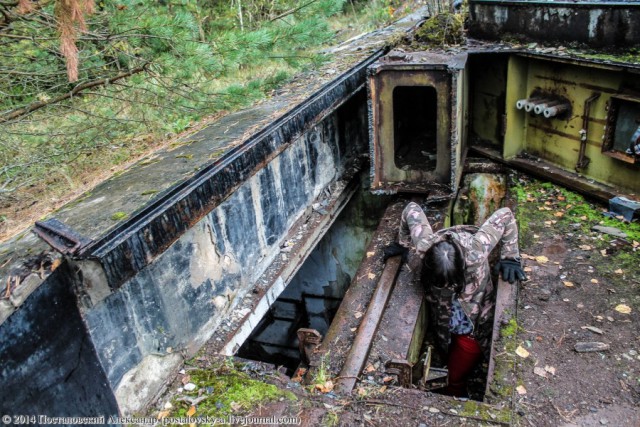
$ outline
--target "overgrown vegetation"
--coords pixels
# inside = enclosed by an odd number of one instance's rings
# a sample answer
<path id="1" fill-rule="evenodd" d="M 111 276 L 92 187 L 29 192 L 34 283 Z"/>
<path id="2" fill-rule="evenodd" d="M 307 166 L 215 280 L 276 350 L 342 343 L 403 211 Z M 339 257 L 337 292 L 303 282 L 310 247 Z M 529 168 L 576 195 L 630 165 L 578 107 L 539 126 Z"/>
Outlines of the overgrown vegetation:
<path id="1" fill-rule="evenodd" d="M 86 32 L 75 27 L 78 67 L 78 80 L 69 84 L 68 64 L 60 50 L 60 19 L 67 13 L 59 8 L 62 0 L 21 1 L 14 3 L 0 3 L 0 124 L 0 232 L 6 231 L 8 223 L 19 219 L 26 205 L 55 205 L 62 198 L 126 162 L 186 130 L 204 118 L 250 105 L 266 97 L 297 73 L 316 66 L 328 59 L 320 52 L 323 46 L 385 24 L 395 18 L 395 8 L 403 2 L 395 0 L 312 0 L 301 2 L 290 0 L 242 0 L 205 2 L 197 0 L 98 2 L 92 14 L 86 14 Z M 90 0 L 64 0 L 71 3 L 87 8 Z M 23 3 L 32 4 L 29 8 L 20 8 Z"/>
<path id="2" fill-rule="evenodd" d="M 640 249 L 640 223 L 626 221 L 621 217 L 612 217 L 603 215 L 608 211 L 607 207 L 599 206 L 588 201 L 580 195 L 561 187 L 535 180 L 521 180 L 515 189 L 518 200 L 518 221 L 522 246 L 530 246 L 540 229 L 552 227 L 556 232 L 570 239 L 578 239 L 593 261 L 601 262 L 604 273 L 611 275 L 618 271 L 636 272 L 638 256 Z M 626 234 L 626 239 L 592 230 L 597 225 L 616 228 Z"/>
<path id="3" fill-rule="evenodd" d="M 242 365 L 228 361 L 205 369 L 195 369 L 188 372 L 186 383 L 196 386 L 191 391 L 185 390 L 182 395 L 177 396 L 173 399 L 170 409 L 165 410 L 159 414 L 158 418 L 173 417 L 209 417 L 223 419 L 228 419 L 229 415 L 241 413 L 247 413 L 259 406 L 268 402 L 282 400 L 293 401 L 297 399 L 294 394 L 280 389 L 274 385 L 250 378 L 247 374 L 241 371 Z"/>
<path id="4" fill-rule="evenodd" d="M 441 12 L 425 23 L 416 33 L 415 40 L 426 46 L 435 47 L 443 47 L 449 45 L 454 45 L 461 44 L 464 40 L 464 20 L 466 15 L 462 13 Z"/>

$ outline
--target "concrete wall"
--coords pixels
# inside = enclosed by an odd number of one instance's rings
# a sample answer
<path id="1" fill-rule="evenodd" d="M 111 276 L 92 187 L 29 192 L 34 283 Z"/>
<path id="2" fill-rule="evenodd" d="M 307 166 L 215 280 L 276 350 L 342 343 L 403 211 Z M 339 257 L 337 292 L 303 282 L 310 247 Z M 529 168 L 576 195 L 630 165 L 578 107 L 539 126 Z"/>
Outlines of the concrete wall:
<path id="1" fill-rule="evenodd" d="M 212 335 L 223 318 L 256 283 L 258 278 L 280 252 L 279 247 L 290 226 L 328 185 L 340 177 L 347 161 L 366 150 L 366 107 L 361 93 L 359 100 L 337 110 L 291 143 L 289 147 L 243 183 L 222 203 L 192 227 L 163 253 L 113 293 L 96 292 L 95 287 L 108 287 L 106 282 L 87 277 L 85 287 L 91 286 L 96 298 L 83 308 L 86 323 L 111 386 L 115 389 L 122 411 L 131 412 L 153 397 L 156 387 L 141 379 L 158 377 L 157 372 L 174 370 L 183 360 L 179 355 L 192 355 Z M 90 270 L 86 260 L 83 265 L 85 272 Z"/>
<path id="2" fill-rule="evenodd" d="M 15 313 L 2 324 L 2 337 L 0 344 L 0 415 L 97 416 L 118 415 L 118 407 L 105 373 L 78 308 L 73 288 L 77 276 L 67 267 L 63 265 L 50 275 L 47 281 L 37 288 Z"/>
<path id="3" fill-rule="evenodd" d="M 637 45 L 640 41 L 640 29 L 632 23 L 640 21 L 640 8 L 638 2 L 560 2 L 518 1 L 472 0 L 469 5 L 471 19 L 469 23 L 469 33 L 472 37 L 496 40 L 507 38 L 514 38 L 525 41 L 562 42 L 579 42 L 594 47 L 621 47 Z"/>

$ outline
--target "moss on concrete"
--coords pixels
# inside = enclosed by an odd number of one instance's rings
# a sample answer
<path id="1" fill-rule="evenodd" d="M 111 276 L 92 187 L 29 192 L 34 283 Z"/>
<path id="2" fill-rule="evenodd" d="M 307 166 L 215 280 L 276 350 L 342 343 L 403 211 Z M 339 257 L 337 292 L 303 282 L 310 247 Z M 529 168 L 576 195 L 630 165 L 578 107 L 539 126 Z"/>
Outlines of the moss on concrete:
<path id="1" fill-rule="evenodd" d="M 464 14 L 455 14 L 447 12 L 443 12 L 427 20 L 416 32 L 415 37 L 415 41 L 427 46 L 428 47 L 442 47 L 448 45 L 456 45 L 460 44 L 465 40 L 464 33 Z"/>
<path id="2" fill-rule="evenodd" d="M 460 416 L 465 417 L 471 417 L 484 419 L 490 422 L 503 423 L 510 424 L 511 418 L 511 412 L 509 408 L 499 408 L 485 404 L 484 403 L 472 400 L 464 402 L 462 409 L 459 413 Z"/>
<path id="3" fill-rule="evenodd" d="M 253 379 L 247 374 L 238 370 L 234 363 L 225 363 L 216 367 L 205 369 L 197 369 L 188 371 L 189 381 L 197 387 L 191 391 L 185 391 L 183 395 L 179 395 L 174 398 L 172 404 L 174 408 L 168 416 L 173 417 L 186 417 L 191 412 L 192 417 L 205 416 L 221 418 L 249 412 L 262 404 L 285 399 L 291 401 L 297 400 L 294 394 L 280 389 L 274 385 Z M 197 400 L 197 404 L 192 406 L 192 402 Z"/>

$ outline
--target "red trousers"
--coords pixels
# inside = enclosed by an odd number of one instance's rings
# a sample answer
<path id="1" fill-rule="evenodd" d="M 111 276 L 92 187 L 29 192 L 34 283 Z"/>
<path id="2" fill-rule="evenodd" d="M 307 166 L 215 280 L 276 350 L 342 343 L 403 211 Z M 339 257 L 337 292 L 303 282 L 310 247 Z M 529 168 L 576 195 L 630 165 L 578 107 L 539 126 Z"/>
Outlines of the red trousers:
<path id="1" fill-rule="evenodd" d="M 448 386 L 445 390 L 446 394 L 459 397 L 465 397 L 468 395 L 467 388 L 467 380 L 470 373 L 482 357 L 482 351 L 478 341 L 468 335 L 459 335 L 451 334 L 451 341 L 449 349 L 448 366 Z"/>

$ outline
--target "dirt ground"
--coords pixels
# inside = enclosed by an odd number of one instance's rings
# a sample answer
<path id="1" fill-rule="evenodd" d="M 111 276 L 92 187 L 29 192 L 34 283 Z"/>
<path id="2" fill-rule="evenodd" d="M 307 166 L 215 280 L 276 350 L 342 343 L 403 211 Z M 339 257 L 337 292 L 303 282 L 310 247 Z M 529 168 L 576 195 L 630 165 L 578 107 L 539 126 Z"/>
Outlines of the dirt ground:
<path id="1" fill-rule="evenodd" d="M 631 238 L 619 238 L 590 229 L 600 223 L 605 206 L 592 205 L 566 190 L 516 175 L 512 180 L 517 187 L 510 190 L 520 225 L 521 248 L 528 279 L 520 284 L 517 303 L 515 349 L 507 348 L 496 356 L 514 359 L 515 372 L 506 379 L 497 374 L 495 381 L 508 381 L 508 394 L 501 400 L 484 403 L 398 387 L 393 384 L 361 383 L 352 395 L 338 395 L 330 390 L 304 386 L 270 366 L 259 362 L 243 361 L 233 366 L 260 382 L 274 384 L 279 392 L 295 394 L 295 399 L 288 397 L 271 398 L 245 405 L 236 404 L 231 413 L 238 417 L 292 417 L 304 426 L 457 426 L 474 425 L 553 426 L 640 426 L 640 254 L 640 244 Z M 233 359 L 224 359 L 205 350 L 191 362 L 150 412 L 155 417 L 164 410 L 164 416 L 178 416 L 190 408 L 197 417 L 205 411 L 177 400 L 191 370 L 200 369 L 222 376 Z M 594 342 L 606 347 L 597 351 L 579 352 L 575 349 Z M 615 219 L 623 231 L 631 226 Z M 238 418 L 232 423 L 240 425 L 248 418 Z"/>

